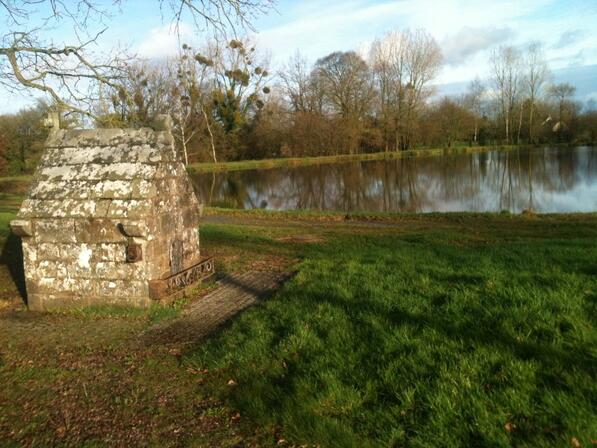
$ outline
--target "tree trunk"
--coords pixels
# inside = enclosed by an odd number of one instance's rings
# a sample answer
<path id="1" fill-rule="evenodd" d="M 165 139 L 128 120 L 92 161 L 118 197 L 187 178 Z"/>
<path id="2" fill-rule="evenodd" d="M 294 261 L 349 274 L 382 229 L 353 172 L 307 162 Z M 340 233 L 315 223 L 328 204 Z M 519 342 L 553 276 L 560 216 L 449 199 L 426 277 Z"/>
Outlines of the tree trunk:
<path id="1" fill-rule="evenodd" d="M 529 118 L 529 143 L 532 144 L 533 142 L 533 134 L 532 136 L 533 129 L 532 127 L 533 123 L 534 103 L 534 99 L 531 99 L 530 105 Z"/>
<path id="2" fill-rule="evenodd" d="M 478 125 L 477 120 L 475 117 L 474 126 L 474 138 L 473 140 L 475 144 L 477 143 Z"/>
<path id="3" fill-rule="evenodd" d="M 186 138 L 185 133 L 184 124 L 181 120 L 181 142 L 183 147 L 183 151 L 185 163 L 185 166 L 189 165 L 188 164 L 188 156 L 186 142 Z"/>
<path id="4" fill-rule="evenodd" d="M 510 140 L 509 142 L 509 115 L 508 111 L 506 111 L 505 118 L 505 128 L 506 140 L 506 144 L 509 144 Z"/>
<path id="5" fill-rule="evenodd" d="M 523 107 L 524 103 L 525 102 L 521 101 L 521 105 L 519 117 L 519 122 L 517 138 L 517 144 L 520 144 L 520 137 L 522 125 Z"/>
<path id="6" fill-rule="evenodd" d="M 212 151 L 212 155 L 214 163 L 217 163 L 216 153 L 215 149 L 214 138 L 209 122 L 208 117 L 203 107 L 201 107 L 201 110 L 205 120 L 207 129 L 210 136 L 210 142 Z"/>

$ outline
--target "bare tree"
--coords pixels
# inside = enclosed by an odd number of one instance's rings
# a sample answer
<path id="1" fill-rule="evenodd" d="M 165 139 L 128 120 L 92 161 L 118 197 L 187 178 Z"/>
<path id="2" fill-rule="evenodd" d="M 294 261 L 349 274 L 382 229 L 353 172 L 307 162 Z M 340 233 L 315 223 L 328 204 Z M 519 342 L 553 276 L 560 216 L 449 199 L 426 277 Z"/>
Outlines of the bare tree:
<path id="1" fill-rule="evenodd" d="M 576 88 L 570 84 L 566 83 L 562 83 L 549 86 L 548 91 L 548 95 L 555 100 L 558 110 L 558 120 L 553 127 L 554 132 L 561 134 L 569 124 L 566 119 L 566 110 L 571 104 L 571 99 L 576 92 Z"/>
<path id="2" fill-rule="evenodd" d="M 268 69 L 269 61 L 267 56 L 260 55 L 255 46 L 248 37 L 243 39 L 234 39 L 225 45 L 217 41 L 212 41 L 206 50 L 207 57 L 213 62 L 213 92 L 212 96 L 215 116 L 227 134 L 233 133 L 245 123 L 251 112 L 264 106 L 264 100 L 270 92 L 270 88 L 266 84 L 270 75 Z"/>
<path id="3" fill-rule="evenodd" d="M 476 78 L 470 82 L 468 91 L 464 98 L 464 102 L 468 109 L 473 114 L 473 124 L 474 128 L 473 137 L 473 142 L 477 143 L 478 138 L 479 120 L 483 115 L 484 110 L 483 105 L 483 100 L 486 90 L 485 86 L 479 78 Z"/>
<path id="4" fill-rule="evenodd" d="M 400 32 L 396 31 L 386 34 L 382 39 L 375 41 L 372 47 L 370 58 L 379 90 L 382 115 L 387 125 L 389 116 L 392 122 L 396 148 L 406 149 L 410 147 L 415 127 L 421 108 L 431 93 L 429 86 L 430 81 L 438 74 L 442 59 L 441 51 L 438 44 L 430 34 L 423 30 L 417 30 L 413 32 L 408 30 Z"/>
<path id="5" fill-rule="evenodd" d="M 390 134 L 394 134 L 397 143 L 398 124 L 401 108 L 400 100 L 404 97 L 406 57 L 408 45 L 403 33 L 394 31 L 387 34 L 381 39 L 376 39 L 372 45 L 369 57 L 373 72 L 375 83 L 377 88 L 379 113 L 382 124 L 386 151 L 390 140 Z"/>
<path id="6" fill-rule="evenodd" d="M 364 60 L 353 51 L 347 52 L 334 52 L 316 62 L 312 76 L 322 83 L 330 110 L 345 118 L 362 118 L 367 111 L 370 105 L 372 92 L 369 68 Z"/>
<path id="7" fill-rule="evenodd" d="M 189 45 L 183 44 L 182 53 L 171 69 L 171 78 L 175 79 L 171 94 L 174 119 L 174 136 L 181 146 L 185 164 L 189 162 L 187 145 L 201 130 L 200 122 L 204 124 L 208 131 L 213 162 L 217 163 L 215 144 L 210 117 L 207 110 L 210 92 L 207 85 L 210 79 L 213 79 L 213 69 L 214 63 L 211 59 L 193 51 Z"/>
<path id="8" fill-rule="evenodd" d="M 199 1 L 193 0 L 158 0 L 161 10 L 168 9 L 177 25 L 187 16 L 192 19 L 197 29 L 204 31 L 211 30 L 216 40 L 226 40 L 230 37 L 236 37 L 239 31 L 249 30 L 254 31 L 252 23 L 259 16 L 266 13 L 275 6 L 275 0 L 203 0 Z"/>
<path id="9" fill-rule="evenodd" d="M 513 46 L 504 46 L 493 52 L 491 59 L 493 71 L 493 81 L 496 92 L 500 113 L 504 123 L 505 137 L 506 143 L 511 143 L 512 123 L 514 113 L 514 109 L 520 93 L 520 54 Z"/>
<path id="10" fill-rule="evenodd" d="M 524 60 L 524 84 L 529 104 L 529 143 L 533 143 L 533 126 L 534 112 L 537 100 L 540 97 L 543 87 L 549 76 L 549 70 L 543 52 L 541 43 L 537 42 L 531 42 L 526 49 Z"/>
<path id="11" fill-rule="evenodd" d="M 470 129 L 475 118 L 469 108 L 448 97 L 443 97 L 441 100 L 429 106 L 428 111 L 425 137 L 430 144 L 439 144 L 446 147 L 451 147 L 454 142 L 465 140 L 470 138 Z"/>
<path id="12" fill-rule="evenodd" d="M 126 63 L 131 58 L 122 51 L 101 52 L 98 43 L 108 28 L 105 24 L 126 0 L 115 0 L 107 4 L 98 0 L 0 0 L 0 20 L 6 23 L 6 29 L 0 37 L 0 83 L 9 90 L 16 91 L 24 89 L 37 91 L 49 97 L 59 109 L 93 117 L 92 103 L 101 89 L 107 87 L 117 90 L 119 81 L 125 77 Z M 221 37 L 230 28 L 234 34 L 237 27 L 250 27 L 251 21 L 255 16 L 268 10 L 273 5 L 273 0 L 208 0 L 199 2 L 190 0 L 154 0 L 151 4 L 156 10 L 169 11 L 172 20 L 177 24 L 189 16 L 199 28 L 212 30 Z M 67 22 L 73 29 L 72 44 L 57 45 L 48 36 L 52 28 Z"/>
<path id="13" fill-rule="evenodd" d="M 288 61 L 284 69 L 277 73 L 281 81 L 284 94 L 291 107 L 294 112 L 313 112 L 314 108 L 312 90 L 312 85 L 310 73 L 311 71 L 305 58 L 298 52 Z"/>
<path id="14" fill-rule="evenodd" d="M 87 114 L 90 106 L 92 96 L 98 94 L 98 84 L 115 88 L 117 80 L 123 76 L 124 63 L 121 54 L 115 53 L 104 55 L 96 53 L 97 47 L 96 43 L 106 30 L 101 24 L 107 16 L 107 11 L 99 8 L 96 4 L 90 1 L 67 2 L 52 0 L 2 0 L 0 4 L 0 18 L 7 26 L 0 38 L 0 82 L 8 91 L 33 90 L 42 93 L 52 101 L 57 108 Z M 75 36 L 71 45 L 57 45 L 44 34 L 61 22 L 69 22 L 73 29 Z M 35 19 L 39 8 L 46 14 L 43 19 Z"/>
<path id="15" fill-rule="evenodd" d="M 107 88 L 100 88 L 97 101 L 92 110 L 95 120 L 95 124 L 100 127 L 137 127 L 150 125 L 156 115 L 168 113 L 170 106 L 170 92 L 171 78 L 164 65 L 159 63 L 146 63 L 127 64 L 123 79 L 119 80 L 117 89 Z"/>

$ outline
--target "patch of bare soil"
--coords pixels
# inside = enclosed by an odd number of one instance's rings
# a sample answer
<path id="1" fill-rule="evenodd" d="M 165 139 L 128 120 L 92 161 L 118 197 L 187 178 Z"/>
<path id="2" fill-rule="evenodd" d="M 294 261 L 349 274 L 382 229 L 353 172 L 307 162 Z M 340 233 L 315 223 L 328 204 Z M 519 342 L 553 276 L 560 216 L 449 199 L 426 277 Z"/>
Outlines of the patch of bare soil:
<path id="1" fill-rule="evenodd" d="M 204 383 L 205 373 L 181 364 L 182 352 L 222 326 L 236 314 L 262 300 L 278 288 L 283 281 L 292 259 L 272 253 L 259 254 L 241 251 L 234 254 L 223 248 L 219 262 L 220 278 L 218 283 L 200 291 L 178 318 L 153 325 L 149 315 L 143 313 L 98 315 L 86 312 L 45 314 L 26 311 L 7 266 L 0 265 L 0 391 L 0 442 L 17 446 L 79 446 L 85 444 L 97 446 L 275 446 L 275 435 L 253 426 L 238 413 L 214 397 L 210 386 Z"/>
<path id="2" fill-rule="evenodd" d="M 86 444 L 97 446 L 233 446 L 240 443 L 244 446 L 262 446 L 267 434 L 253 435 L 253 429 L 247 431 L 242 418 L 236 411 L 227 407 L 216 399 L 202 380 L 204 373 L 180 364 L 180 345 L 175 342 L 167 346 L 145 343 L 138 337 L 149 325 L 145 318 L 98 317 L 63 314 L 48 314 L 6 310 L 0 313 L 0 439 L 3 444 L 18 446 L 79 446 Z"/>
<path id="3" fill-rule="evenodd" d="M 326 240 L 322 236 L 318 235 L 312 235 L 306 234 L 304 235 L 294 235 L 276 238 L 276 241 L 288 243 L 311 244 L 323 243 Z"/>

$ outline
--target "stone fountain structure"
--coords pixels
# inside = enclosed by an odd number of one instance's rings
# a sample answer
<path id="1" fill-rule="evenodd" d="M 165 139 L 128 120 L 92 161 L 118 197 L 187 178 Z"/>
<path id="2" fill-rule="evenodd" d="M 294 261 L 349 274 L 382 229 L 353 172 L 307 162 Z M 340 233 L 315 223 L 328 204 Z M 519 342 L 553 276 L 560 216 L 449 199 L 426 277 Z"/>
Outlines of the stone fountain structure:
<path id="1" fill-rule="evenodd" d="M 93 305 L 114 304 L 146 307 L 154 301 L 182 295 L 193 285 L 214 273 L 213 260 L 200 257 L 199 222 L 201 210 L 185 167 L 175 149 L 169 116 L 161 116 L 152 128 L 128 129 L 60 130 L 56 118 L 48 120 L 51 130 L 46 147 L 27 196 L 11 226 L 13 232 L 22 238 L 25 277 L 28 307 L 33 310 L 46 310 Z"/>

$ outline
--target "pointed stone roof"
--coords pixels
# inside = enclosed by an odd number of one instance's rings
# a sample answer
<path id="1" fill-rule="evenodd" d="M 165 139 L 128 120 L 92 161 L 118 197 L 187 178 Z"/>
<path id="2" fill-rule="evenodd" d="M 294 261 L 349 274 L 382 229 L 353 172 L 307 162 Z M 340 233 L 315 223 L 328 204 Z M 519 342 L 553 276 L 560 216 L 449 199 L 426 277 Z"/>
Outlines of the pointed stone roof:
<path id="1" fill-rule="evenodd" d="M 176 153 L 167 121 L 163 131 L 146 128 L 135 130 L 109 129 L 85 130 L 57 130 L 48 139 L 45 151 L 30 188 L 29 193 L 18 214 L 18 219 L 41 218 L 140 218 L 153 214 L 152 208 L 158 193 L 156 186 L 168 178 L 178 177 L 184 169 Z"/>

